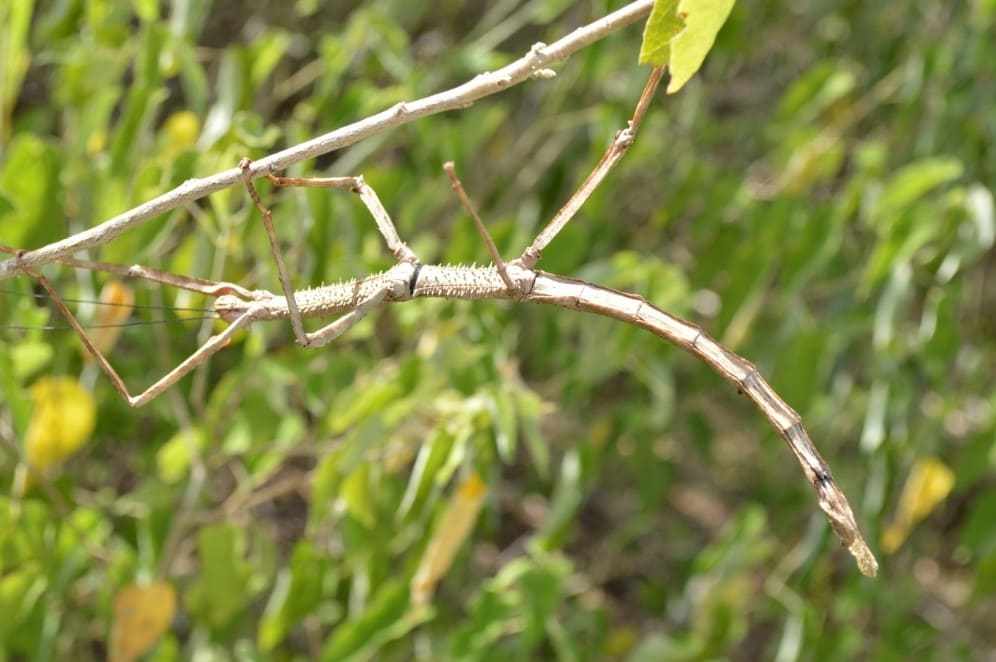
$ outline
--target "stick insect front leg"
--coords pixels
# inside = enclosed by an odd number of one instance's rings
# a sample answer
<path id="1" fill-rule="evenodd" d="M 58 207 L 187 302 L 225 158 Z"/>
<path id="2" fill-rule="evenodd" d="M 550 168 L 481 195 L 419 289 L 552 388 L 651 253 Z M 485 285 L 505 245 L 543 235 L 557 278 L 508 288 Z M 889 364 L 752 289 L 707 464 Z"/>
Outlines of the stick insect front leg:
<path id="1" fill-rule="evenodd" d="M 149 387 L 136 396 L 132 395 L 123 380 L 91 338 L 49 280 L 40 273 L 23 266 L 20 271 L 39 282 L 59 312 L 78 336 L 86 349 L 110 380 L 117 391 L 132 407 L 142 406 L 156 397 L 227 345 L 236 331 L 252 323 L 259 314 L 260 306 L 252 303 L 220 334 L 211 337 L 186 359 Z M 215 297 L 226 294 L 242 297 L 250 302 L 256 302 L 273 297 L 268 292 L 251 291 L 235 284 L 185 276 L 137 265 L 128 266 L 66 257 L 57 261 L 69 266 L 110 273 L 121 276 L 149 280 Z M 13 254 L 16 260 L 21 251 L 0 245 L 0 252 Z"/>
<path id="2" fill-rule="evenodd" d="M 621 159 L 632 144 L 664 72 L 664 68 L 654 68 L 651 73 L 627 127 L 617 132 L 612 142 L 598 163 L 585 180 L 518 259 L 518 263 L 529 270 L 536 265 L 543 251 L 557 235 L 577 213 L 616 163 Z"/>
<path id="3" fill-rule="evenodd" d="M 249 290 L 239 285 L 228 282 L 211 280 L 176 274 L 136 264 L 127 266 L 116 264 L 71 258 L 60 258 L 58 262 L 65 265 L 95 271 L 101 271 L 128 278 L 139 278 L 199 293 L 215 298 L 226 294 L 233 295 L 249 300 L 255 300 L 263 296 L 270 296 L 267 292 Z"/>

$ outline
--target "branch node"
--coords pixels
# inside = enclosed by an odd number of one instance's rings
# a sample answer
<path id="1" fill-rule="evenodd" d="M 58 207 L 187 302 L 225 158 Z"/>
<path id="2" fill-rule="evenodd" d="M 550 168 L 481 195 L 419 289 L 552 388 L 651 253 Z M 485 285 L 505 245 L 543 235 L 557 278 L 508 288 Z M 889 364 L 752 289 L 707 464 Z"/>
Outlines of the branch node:
<path id="1" fill-rule="evenodd" d="M 616 136 L 615 141 L 616 144 L 619 148 L 624 149 L 628 148 L 635 140 L 635 133 L 632 127 L 632 121 L 628 127 L 619 131 Z"/>

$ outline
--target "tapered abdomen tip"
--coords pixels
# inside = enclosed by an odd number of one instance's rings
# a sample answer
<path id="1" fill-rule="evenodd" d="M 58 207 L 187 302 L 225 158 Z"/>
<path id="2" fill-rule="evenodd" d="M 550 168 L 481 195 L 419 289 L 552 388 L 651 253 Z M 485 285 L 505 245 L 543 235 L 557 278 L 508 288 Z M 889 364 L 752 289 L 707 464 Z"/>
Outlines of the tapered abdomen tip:
<path id="1" fill-rule="evenodd" d="M 858 537 L 849 545 L 849 550 L 855 559 L 861 573 L 869 577 L 876 577 L 879 565 L 876 558 L 862 538 Z"/>

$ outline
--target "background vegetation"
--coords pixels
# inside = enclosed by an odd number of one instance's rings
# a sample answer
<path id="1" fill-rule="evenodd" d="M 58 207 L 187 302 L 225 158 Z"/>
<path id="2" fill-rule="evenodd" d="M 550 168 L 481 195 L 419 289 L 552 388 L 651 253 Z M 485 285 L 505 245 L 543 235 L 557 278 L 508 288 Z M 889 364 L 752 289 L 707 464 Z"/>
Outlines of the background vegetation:
<path id="1" fill-rule="evenodd" d="M 864 579 L 833 538 L 789 452 L 750 404 L 696 360 L 633 328 L 553 309 L 424 300 L 384 310 L 325 351 L 297 349 L 287 324 L 259 325 L 197 374 L 145 408 L 131 411 L 85 360 L 71 332 L 0 329 L 0 659 L 82 659 L 149 652 L 148 659 L 460 659 L 992 659 L 996 654 L 996 422 L 993 257 L 996 156 L 996 2 L 807 2 L 738 3 L 700 74 L 676 96 L 659 95 L 636 145 L 540 265 L 636 292 L 695 321 L 758 365 L 802 416 L 848 495 L 883 565 L 878 580 Z M 490 3 L 373 1 L 364 3 L 8 0 L 0 10 L 0 243 L 32 248 L 94 224 L 194 176 L 212 173 L 493 68 L 618 6 L 609 1 L 506 0 Z M 440 165 L 452 158 L 505 255 L 515 255 L 586 174 L 631 111 L 648 71 L 636 64 L 641 29 L 634 26 L 574 56 L 552 80 L 530 82 L 465 110 L 429 118 L 293 169 L 292 173 L 365 174 L 409 241 L 425 261 L 482 262 L 487 254 L 449 189 Z M 143 226 L 92 256 L 272 288 L 278 286 L 258 217 L 242 190 L 230 189 Z M 345 193 L 285 190 L 270 197 L 300 287 L 385 268 L 390 261 L 364 208 Z M 132 388 L 144 387 L 211 333 L 211 321 L 126 328 L 110 356 Z M 24 278 L 2 283 L 0 324 L 33 326 L 58 321 Z M 92 300 L 107 278 L 51 267 L 64 296 Z M 201 299 L 133 282 L 139 304 L 202 307 Z M 47 475 L 25 481 L 26 440 L 48 438 Z M 78 377 L 94 399 L 93 432 L 87 435 L 87 398 L 72 387 Z M 179 318 L 197 313 L 147 310 L 137 319 Z M 457 555 L 436 585 L 432 572 L 450 550 Z M 97 324 L 94 306 L 77 305 L 82 318 Z"/>

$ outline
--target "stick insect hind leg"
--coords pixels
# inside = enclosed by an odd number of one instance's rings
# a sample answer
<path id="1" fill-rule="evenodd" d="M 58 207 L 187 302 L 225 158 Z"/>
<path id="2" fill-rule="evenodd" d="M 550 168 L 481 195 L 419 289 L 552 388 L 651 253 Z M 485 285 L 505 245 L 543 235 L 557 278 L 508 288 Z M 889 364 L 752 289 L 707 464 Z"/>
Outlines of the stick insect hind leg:
<path id="1" fill-rule="evenodd" d="M 49 280 L 42 274 L 24 266 L 22 271 L 40 284 L 60 313 L 79 337 L 87 350 L 110 380 L 115 388 L 130 406 L 139 407 L 152 400 L 227 345 L 234 334 L 256 320 L 261 310 L 261 304 L 253 303 L 221 333 L 211 337 L 187 358 L 142 392 L 133 396 L 120 376 L 90 337 Z M 216 296 L 226 291 L 247 291 L 235 285 L 185 277 L 142 267 L 143 273 L 141 277 Z M 107 271 L 113 273 L 132 272 L 124 275 L 137 275 L 136 268 L 77 260 L 68 259 L 64 262 L 77 266 Z"/>
<path id="2" fill-rule="evenodd" d="M 297 343 L 305 347 L 320 347 L 330 342 L 353 326 L 373 308 L 384 300 L 389 292 L 389 288 L 382 289 L 357 304 L 356 308 L 338 319 L 314 332 L 305 331 L 299 305 L 279 245 L 272 218 L 272 211 L 264 205 L 250 175 L 251 160 L 244 158 L 239 165 L 243 173 L 243 182 L 254 204 L 261 214 L 283 292 L 287 302 L 287 311 Z M 414 253 L 401 239 L 388 213 L 373 189 L 366 184 L 362 176 L 316 178 L 301 178 L 277 176 L 271 172 L 265 175 L 274 187 L 294 187 L 327 188 L 356 192 L 373 217 L 378 229 L 392 254 L 400 262 L 418 264 L 418 259 Z"/>

